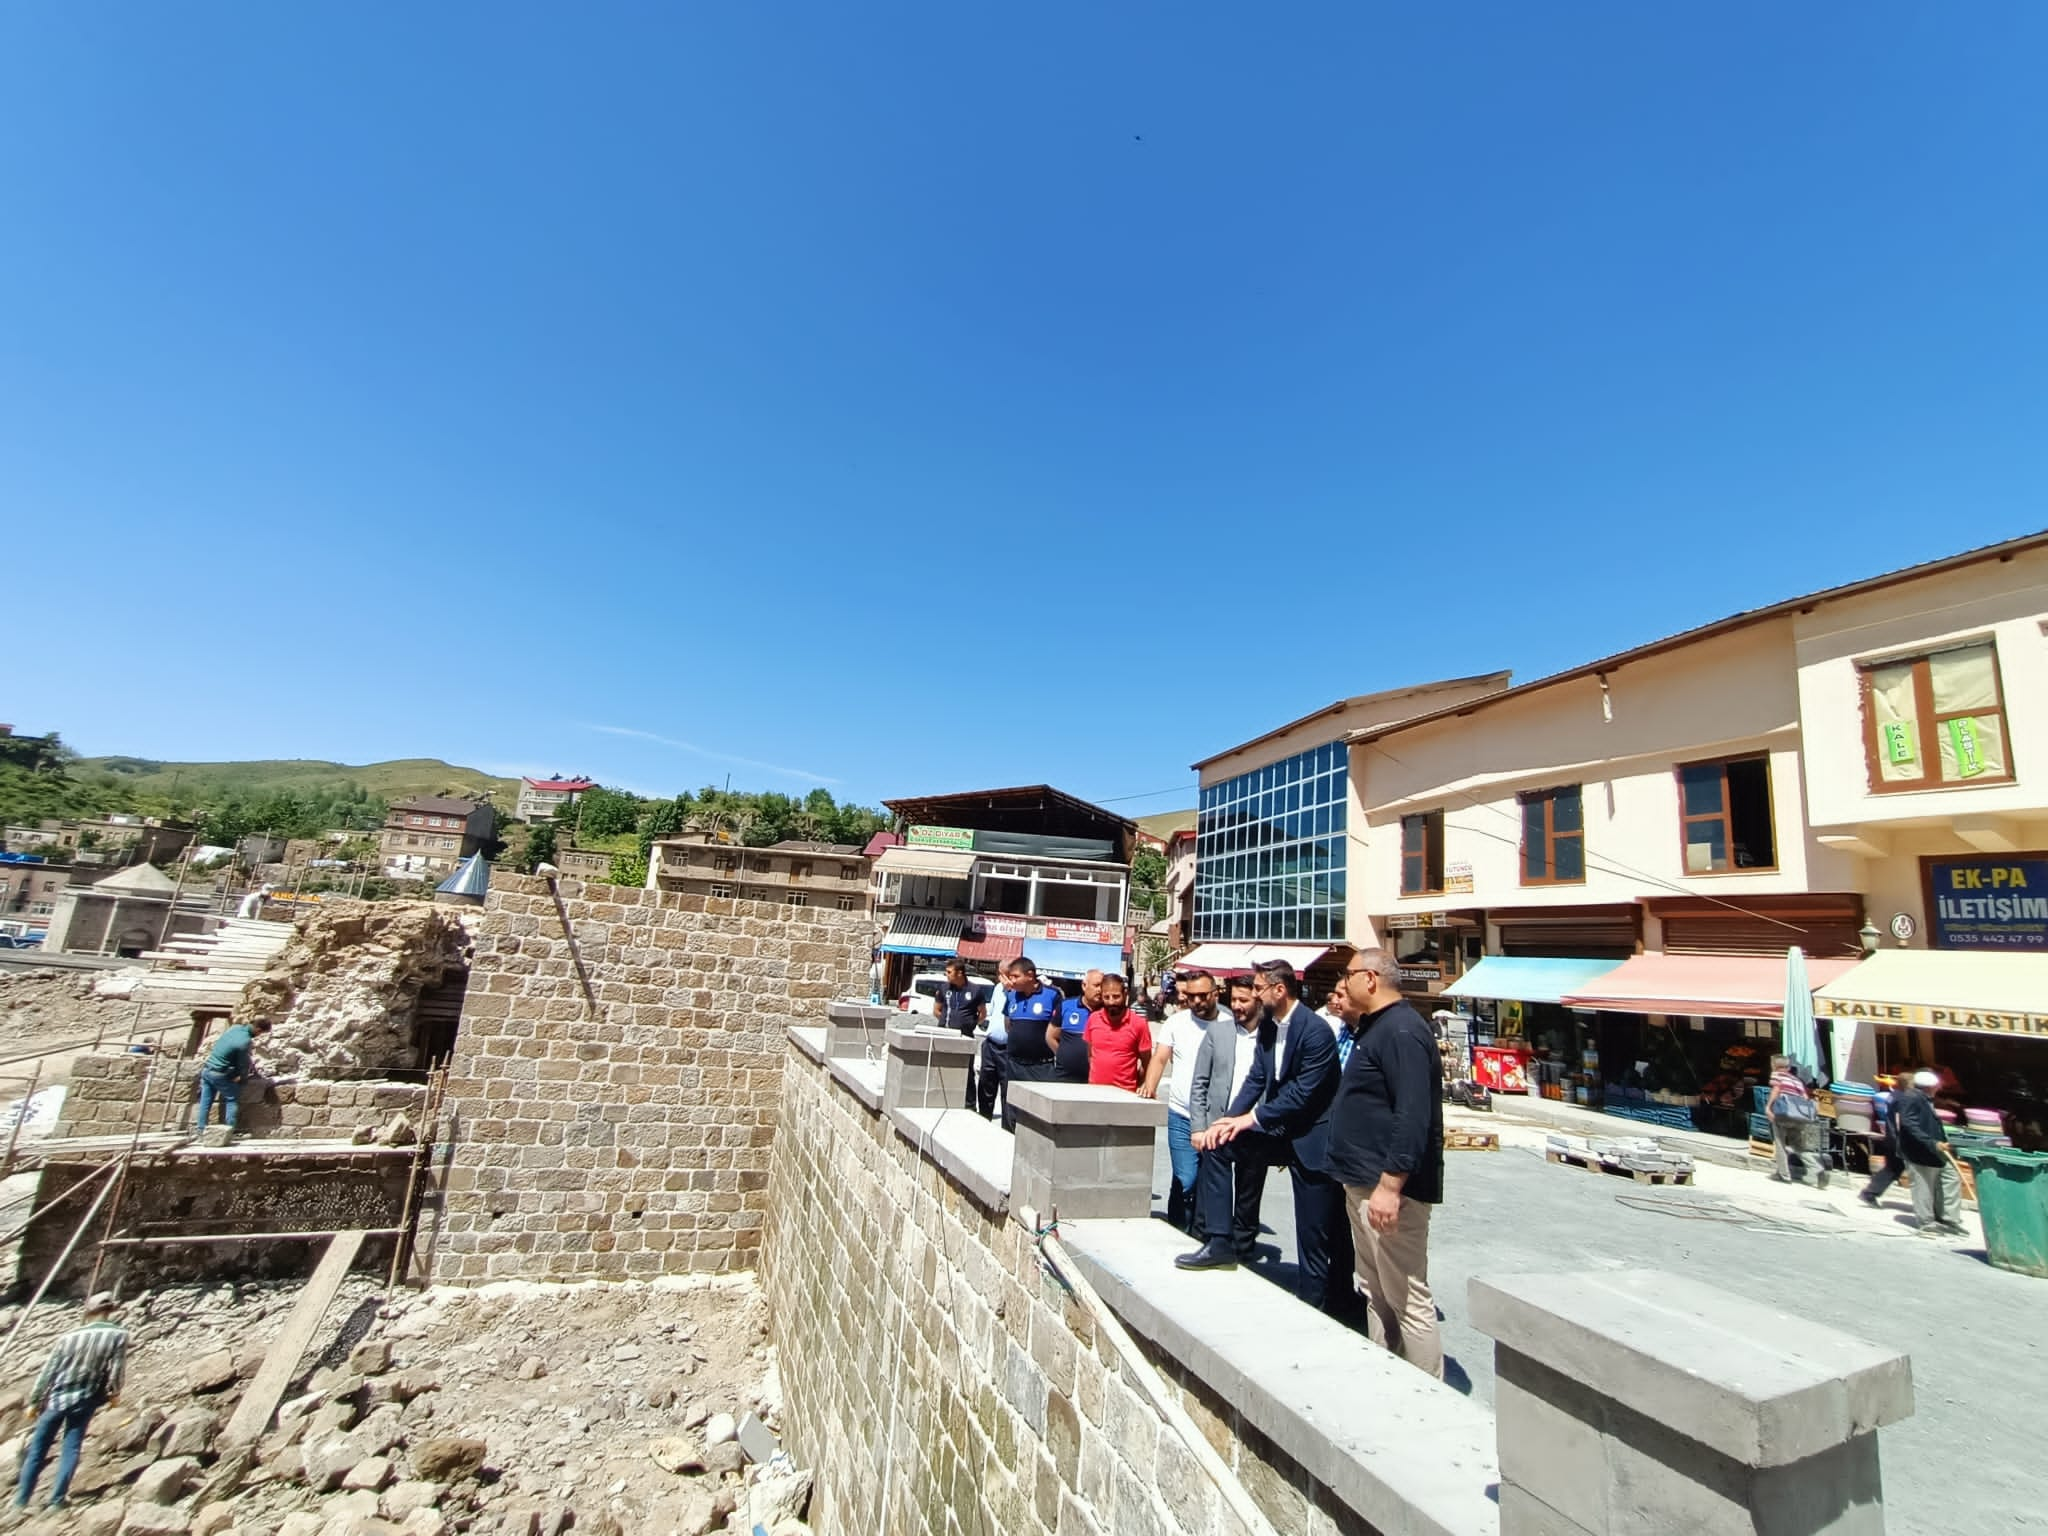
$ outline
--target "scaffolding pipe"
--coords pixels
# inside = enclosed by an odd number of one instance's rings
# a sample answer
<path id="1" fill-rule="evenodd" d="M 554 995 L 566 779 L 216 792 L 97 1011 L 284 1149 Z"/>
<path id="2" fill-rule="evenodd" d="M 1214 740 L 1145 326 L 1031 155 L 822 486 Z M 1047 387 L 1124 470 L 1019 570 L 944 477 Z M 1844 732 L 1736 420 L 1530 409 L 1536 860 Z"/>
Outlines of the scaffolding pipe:
<path id="1" fill-rule="evenodd" d="M 36 1209 L 17 1227 L 0 1237 L 0 1244 L 11 1242 L 25 1233 L 29 1226 L 91 1182 L 103 1177 L 113 1165 L 111 1158 L 75 1182 L 40 1208 Z"/>
<path id="2" fill-rule="evenodd" d="M 14 1117 L 4 1154 L 0 1156 L 0 1175 L 11 1173 L 16 1148 L 23 1125 L 28 1115 L 42 1067 L 42 1061 L 37 1059 L 34 1070 L 28 1080 L 30 1086 L 20 1102 Z"/>
<path id="3" fill-rule="evenodd" d="M 437 1133 L 446 1073 L 444 1066 L 430 1077 L 426 1101 L 423 1107 L 421 1137 L 410 1168 L 400 1215 L 401 1225 L 405 1235 L 396 1243 L 386 1291 L 395 1291 L 410 1258 L 411 1234 L 416 1228 L 417 1215 L 413 1204 L 422 1166 L 430 1163 Z"/>
<path id="4" fill-rule="evenodd" d="M 149 1101 L 159 1075 L 161 1057 L 152 1057 L 137 1111 L 134 1129 L 129 1147 L 118 1162 L 119 1172 L 112 1186 L 114 1194 L 113 1205 L 107 1217 L 107 1231 L 110 1235 L 115 1228 L 129 1172 L 142 1136 L 142 1129 L 146 1120 Z M 97 1290 L 99 1277 L 106 1258 L 106 1244 L 104 1238 L 95 1254 L 95 1260 L 87 1288 L 89 1294 Z M 178 1061 L 184 1059 L 181 1051 Z"/>
<path id="5" fill-rule="evenodd" d="M 340 1230 L 291 1231 L 223 1234 L 169 1235 L 150 1237 L 103 1238 L 100 1246 L 118 1248 L 195 1244 L 222 1244 L 275 1241 L 329 1239 L 342 1235 Z M 380 1229 L 356 1229 L 366 1238 L 401 1235 L 404 1229 L 400 1226 Z"/>
<path id="6" fill-rule="evenodd" d="M 34 1308 L 67 1262 L 97 1215 L 112 1186 L 107 1185 L 102 1187 L 63 1249 L 22 1311 L 5 1341 L 0 1343 L 0 1361 L 5 1359 Z"/>

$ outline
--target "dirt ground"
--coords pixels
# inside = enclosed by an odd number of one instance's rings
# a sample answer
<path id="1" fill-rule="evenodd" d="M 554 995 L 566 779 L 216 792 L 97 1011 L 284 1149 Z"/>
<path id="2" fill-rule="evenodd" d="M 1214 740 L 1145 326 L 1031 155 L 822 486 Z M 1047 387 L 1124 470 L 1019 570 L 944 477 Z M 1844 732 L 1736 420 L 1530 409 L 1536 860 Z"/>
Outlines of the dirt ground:
<path id="1" fill-rule="evenodd" d="M 773 1427 L 781 1410 L 761 1297 L 750 1277 L 568 1286 L 521 1283 L 401 1294 L 386 1304 L 373 1277 L 353 1276 L 335 1301 L 272 1429 L 246 1467 L 218 1437 L 236 1401 L 285 1325 L 299 1286 L 242 1284 L 160 1288 L 126 1304 L 122 1321 L 133 1333 L 124 1401 L 95 1417 L 69 1510 L 22 1527 L 33 1536 L 121 1531 L 288 1536 L 589 1531 L 625 1536 L 699 1536 L 718 1529 L 752 1530 L 748 1498 L 797 1514 L 809 1480 L 768 1478 L 729 1438 L 749 1414 Z M 0 1364 L 7 1444 L 0 1448 L 0 1475 L 14 1476 L 26 1420 L 18 1405 L 55 1338 L 77 1322 L 77 1307 L 42 1305 Z M 461 1443 L 481 1442 L 476 1471 L 462 1471 Z M 0 1330 L 13 1327 L 21 1309 L 2 1308 Z M 769 1510 L 769 1529 L 802 1530 Z"/>

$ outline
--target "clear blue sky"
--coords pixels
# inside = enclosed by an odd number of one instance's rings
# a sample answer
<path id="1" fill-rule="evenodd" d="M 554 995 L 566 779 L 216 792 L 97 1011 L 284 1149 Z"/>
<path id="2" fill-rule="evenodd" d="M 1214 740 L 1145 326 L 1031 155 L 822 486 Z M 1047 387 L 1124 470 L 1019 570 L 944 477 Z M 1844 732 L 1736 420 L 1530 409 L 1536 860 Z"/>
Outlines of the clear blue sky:
<path id="1" fill-rule="evenodd" d="M 170 758 L 439 756 L 500 771 L 583 770 L 654 793 L 708 782 L 879 797 L 1044 779 L 1140 813 L 1192 803 L 1190 761 L 1348 693 L 1508 666 L 1524 679 L 1742 608 L 2048 524 L 2048 7 L 1770 4 L 903 5 L 15 5 L 0 13 L 0 556 L 15 603 L 0 717 L 102 751 Z"/>

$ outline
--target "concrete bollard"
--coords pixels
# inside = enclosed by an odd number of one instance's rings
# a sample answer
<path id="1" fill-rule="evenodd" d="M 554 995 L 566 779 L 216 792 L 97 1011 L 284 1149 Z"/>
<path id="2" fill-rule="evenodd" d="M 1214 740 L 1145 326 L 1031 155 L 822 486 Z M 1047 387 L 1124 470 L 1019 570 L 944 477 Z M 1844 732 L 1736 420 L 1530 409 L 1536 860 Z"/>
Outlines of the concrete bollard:
<path id="1" fill-rule="evenodd" d="M 1043 1217 L 1144 1218 L 1151 1209 L 1151 1182 L 1157 1132 L 1165 1120 L 1165 1104 L 1111 1087 L 1047 1082 L 1012 1082 L 1005 1089 L 1016 1119 L 1014 1160 L 1010 1189 L 1010 1209 L 1033 1208 Z"/>
<path id="2" fill-rule="evenodd" d="M 872 1055 L 878 1059 L 884 1050 L 886 1031 L 891 1025 L 911 1017 L 898 1009 L 880 1005 L 835 1001 L 827 1005 L 827 1057 L 864 1059 Z"/>
<path id="3" fill-rule="evenodd" d="M 884 1112 L 900 1109 L 953 1109 L 964 1105 L 969 1069 L 979 1052 L 979 1041 L 958 1031 L 927 1026 L 923 1028 L 889 1028 L 886 1033 L 887 1056 L 882 1105 Z"/>
<path id="4" fill-rule="evenodd" d="M 1514 1275 L 1470 1282 L 1472 1325 L 1496 1340 L 1496 1404 L 1502 1536 L 1737 1536 L 1877 1536 L 1884 1528 L 1877 1431 L 1914 1411 L 1910 1359 L 1901 1354 L 1676 1275 L 1650 1269 L 1584 1274 Z"/>

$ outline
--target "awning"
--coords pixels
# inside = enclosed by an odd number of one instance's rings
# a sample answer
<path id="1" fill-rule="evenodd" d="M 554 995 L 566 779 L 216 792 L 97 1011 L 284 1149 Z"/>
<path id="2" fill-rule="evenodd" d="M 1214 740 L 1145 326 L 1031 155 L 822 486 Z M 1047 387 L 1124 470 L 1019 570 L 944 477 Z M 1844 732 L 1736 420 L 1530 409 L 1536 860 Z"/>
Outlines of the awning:
<path id="1" fill-rule="evenodd" d="M 897 914 L 879 947 L 883 952 L 915 955 L 954 956 L 968 921 L 965 916 L 922 912 L 904 912 Z"/>
<path id="2" fill-rule="evenodd" d="M 996 934 L 978 934 L 969 929 L 959 941 L 956 953 L 963 959 L 1000 963 L 1021 956 L 1025 941 L 1022 935 Z"/>
<path id="3" fill-rule="evenodd" d="M 1944 950 L 1880 950 L 1815 991 L 1817 1009 L 1824 1015 L 1879 1024 L 1962 1030 L 2011 1035 L 2048 1036 L 2048 1013 L 2037 1011 L 2048 999 L 2048 954 Z"/>
<path id="4" fill-rule="evenodd" d="M 1173 961 L 1173 970 L 1201 970 L 1216 974 L 1249 971 L 1251 962 L 1248 958 L 1251 946 L 1239 943 L 1200 943 Z"/>
<path id="5" fill-rule="evenodd" d="M 875 871 L 882 874 L 921 875 L 960 879 L 969 879 L 976 856 L 973 852 L 919 847 L 895 846 L 884 850 L 873 866 Z"/>
<path id="6" fill-rule="evenodd" d="M 1123 966 L 1123 950 L 1120 945 L 1027 937 L 1022 941 L 1024 956 L 1032 960 L 1043 974 L 1076 978 L 1093 969 L 1120 972 Z"/>
<path id="7" fill-rule="evenodd" d="M 1331 947 L 1323 944 L 1286 944 L 1256 943 L 1248 946 L 1248 964 L 1253 966 L 1272 961 L 1287 961 L 1298 973 L 1304 972 L 1324 957 Z"/>
<path id="8" fill-rule="evenodd" d="M 1592 1010 L 1687 1016 L 1775 1019 L 1783 1015 L 1787 964 L 1784 956 L 1717 956 L 1653 953 L 1634 956 L 1595 980 L 1566 993 L 1559 1000 L 1567 1006 Z M 1810 981 L 1816 988 L 1834 980 L 1858 963 L 1850 960 L 1810 959 L 1807 964 Z"/>
<path id="9" fill-rule="evenodd" d="M 1555 1004 L 1561 1002 L 1566 993 L 1579 991 L 1617 968 L 1620 962 L 1607 959 L 1543 958 L 1494 955 L 1486 957 L 1440 994 L 1444 997 L 1501 1000 Z"/>

